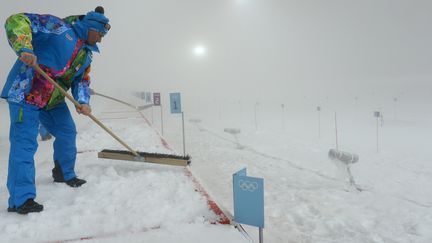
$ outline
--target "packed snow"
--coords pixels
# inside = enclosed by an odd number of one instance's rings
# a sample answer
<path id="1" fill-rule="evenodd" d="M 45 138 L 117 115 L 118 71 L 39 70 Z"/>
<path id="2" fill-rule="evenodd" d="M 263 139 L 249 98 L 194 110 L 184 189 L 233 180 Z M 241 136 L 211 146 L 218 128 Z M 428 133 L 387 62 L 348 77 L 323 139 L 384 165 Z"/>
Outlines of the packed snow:
<path id="1" fill-rule="evenodd" d="M 94 55 L 92 66 L 92 88 L 138 106 L 144 102 L 133 97 L 132 91 L 161 92 L 164 128 L 162 133 L 160 107 L 149 108 L 139 113 L 129 107 L 98 97 L 92 97 L 93 114 L 137 151 L 183 154 L 182 121 L 180 114 L 169 114 L 169 92 L 181 92 L 185 124 L 186 153 L 192 155 L 192 164 L 187 168 L 218 204 L 229 214 L 233 214 L 232 174 L 247 166 L 248 175 L 264 179 L 265 222 L 264 243 L 328 243 L 364 242 L 383 243 L 432 243 L 432 164 L 431 61 L 430 13 L 431 1 L 302 1 L 176 1 L 170 0 L 136 1 L 104 1 L 103 5 L 113 27 L 100 46 L 102 55 Z M 126 150 L 94 123 L 73 111 L 78 130 L 77 175 L 89 181 L 80 189 L 52 182 L 52 141 L 40 142 L 36 158 L 37 202 L 44 204 L 44 212 L 24 216 L 7 212 L 8 112 L 7 104 L 0 99 L 0 111 L 3 116 L 0 126 L 0 242 L 72 242 L 84 240 L 98 242 L 197 242 L 252 242 L 232 226 L 213 224 L 217 217 L 209 209 L 206 200 L 183 168 L 126 161 L 98 159 L 97 152 L 103 149 Z M 0 10 L 2 24 L 10 14 L 21 12 L 48 13 L 61 17 L 85 13 L 95 8 L 102 1 L 41 1 L 3 1 Z M 4 81 L 16 57 L 8 45 L 5 31 L 0 31 L 0 50 L 2 57 L 0 72 Z M 349 165 L 327 157 L 331 148 L 359 155 L 359 161 Z M 259 242 L 256 227 L 244 226 L 252 241 Z M 373 117 L 375 111 L 381 112 L 383 116 Z M 226 131 L 240 131 L 234 136 Z"/>
<path id="2" fill-rule="evenodd" d="M 392 105 L 382 107 L 383 118 L 373 117 L 374 106 L 363 103 L 357 108 L 349 102 L 335 99 L 324 107 L 319 114 L 311 99 L 301 99 L 286 105 L 283 110 L 279 102 L 262 102 L 257 109 L 252 102 L 248 104 L 235 100 L 227 100 L 207 105 L 207 112 L 186 113 L 187 152 L 192 154 L 195 162 L 191 167 L 192 171 L 203 180 L 206 186 L 225 208 L 233 209 L 231 175 L 243 167 L 248 167 L 248 175 L 265 178 L 265 221 L 264 239 L 269 242 L 432 242 L 432 174 L 430 140 L 432 119 L 429 113 L 420 111 L 423 104 L 405 99 L 396 114 Z M 349 165 L 337 160 L 333 161 L 328 158 L 328 150 L 336 148 L 335 111 L 338 131 L 338 149 L 359 156 L 359 161 Z M 175 136 L 168 135 L 168 139 L 181 148 L 181 134 L 178 127 L 171 131 Z M 225 132 L 226 128 L 242 130 L 235 136 Z M 257 239 L 257 229 L 250 227 L 245 228 Z M 170 119 L 179 121 L 179 116 Z M 377 127 L 378 131 L 378 153 L 377 148 Z"/>
<path id="3" fill-rule="evenodd" d="M 185 113 L 186 152 L 192 156 L 192 163 L 189 168 L 201 184 L 228 214 L 233 214 L 232 187 L 232 174 L 247 166 L 248 175 L 265 178 L 265 219 L 264 240 L 270 242 L 430 242 L 432 238 L 432 196 L 430 191 L 432 170 L 429 161 L 431 153 L 427 146 L 430 117 L 418 117 L 377 120 L 369 111 L 361 110 L 356 114 L 338 113 L 338 149 L 359 155 L 360 161 L 347 165 L 338 160 L 332 161 L 327 156 L 328 150 L 336 148 L 334 111 L 323 111 L 320 118 L 320 134 L 318 134 L 318 122 L 316 110 L 304 113 L 293 110 L 282 119 L 277 112 L 261 104 L 256 127 L 251 109 L 236 117 L 229 113 L 235 105 L 222 110 L 222 114 Z M 1 211 L 0 235 L 7 241 L 74 241 L 86 237 L 96 241 L 116 242 L 126 240 L 134 242 L 251 242 L 232 226 L 214 225 L 216 216 L 209 210 L 204 197 L 195 191 L 195 186 L 182 168 L 144 163 L 98 159 L 97 152 L 103 149 L 124 149 L 121 145 L 85 117 L 77 116 L 78 130 L 78 145 L 77 174 L 89 181 L 82 188 L 74 189 L 52 182 L 50 170 L 52 166 L 50 142 L 41 142 L 37 155 L 37 177 L 38 201 L 45 205 L 43 213 L 24 216 Z M 181 115 L 164 112 L 164 135 L 162 136 L 160 126 L 160 108 L 154 107 L 139 113 L 125 106 L 105 103 L 94 108 L 96 116 L 112 130 L 139 151 L 182 154 L 182 139 Z M 7 124 L 2 124 L 2 158 L 0 178 L 6 182 L 8 145 L 7 138 Z M 254 227 L 244 226 L 252 240 L 258 242 L 258 230 Z M 3 183 L 0 196 L 6 209 L 7 192 Z M 161 138 L 165 138 L 172 147 L 164 145 Z M 6 111 L 7 105 L 1 102 L 1 109 Z M 153 122 L 150 127 L 142 116 Z M 238 129 L 239 134 L 226 133 Z M 376 137 L 378 127 L 378 152 Z"/>
<path id="4" fill-rule="evenodd" d="M 25 215 L 6 212 L 8 194 L 5 184 L 7 176 L 8 136 L 7 122 L 3 122 L 1 132 L 1 149 L 0 178 L 2 182 L 0 188 L 0 197 L 4 210 L 0 210 L 0 238 L 2 242 L 71 242 L 87 239 L 91 241 L 122 242 L 163 242 L 248 242 L 244 236 L 232 226 L 214 224 L 218 219 L 208 207 L 205 197 L 196 191 L 195 185 L 182 167 L 177 167 L 125 161 L 98 159 L 97 152 L 103 149 L 124 149 L 112 138 L 88 119 L 82 116 L 78 118 L 78 153 L 76 169 L 78 177 L 85 178 L 88 182 L 80 188 L 71 188 L 64 184 L 52 183 L 51 170 L 53 166 L 51 141 L 40 142 L 36 158 L 36 173 L 37 195 L 36 201 L 44 205 L 44 212 Z M 117 134 L 139 151 L 166 153 L 175 153 L 164 146 L 157 132 L 146 124 L 142 117 L 122 117 L 117 114 L 117 118 L 111 120 L 112 116 L 101 113 L 101 120 Z M 7 104 L 1 102 L 0 110 L 7 115 Z"/>

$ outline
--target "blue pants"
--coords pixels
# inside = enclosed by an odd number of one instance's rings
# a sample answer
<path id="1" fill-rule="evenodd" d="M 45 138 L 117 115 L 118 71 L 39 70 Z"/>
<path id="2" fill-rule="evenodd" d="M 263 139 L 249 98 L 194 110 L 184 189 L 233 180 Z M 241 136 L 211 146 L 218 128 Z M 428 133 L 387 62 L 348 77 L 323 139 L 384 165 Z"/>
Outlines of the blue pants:
<path id="1" fill-rule="evenodd" d="M 19 207 L 29 199 L 33 199 L 36 197 L 35 176 L 34 156 L 38 146 L 37 141 L 39 121 L 55 138 L 54 143 L 54 161 L 58 162 L 62 170 L 65 181 L 76 177 L 74 170 L 76 155 L 76 127 L 66 103 L 64 103 L 55 108 L 48 111 L 40 109 L 34 106 L 25 104 L 20 104 L 9 102 L 10 120 L 10 132 L 9 136 L 10 144 L 9 164 L 7 186 L 10 195 L 9 200 L 9 207 Z"/>
<path id="2" fill-rule="evenodd" d="M 47 140 L 51 138 L 50 136 L 52 135 L 47 131 L 47 130 L 41 123 L 39 126 L 39 134 L 41 138 L 41 140 Z"/>

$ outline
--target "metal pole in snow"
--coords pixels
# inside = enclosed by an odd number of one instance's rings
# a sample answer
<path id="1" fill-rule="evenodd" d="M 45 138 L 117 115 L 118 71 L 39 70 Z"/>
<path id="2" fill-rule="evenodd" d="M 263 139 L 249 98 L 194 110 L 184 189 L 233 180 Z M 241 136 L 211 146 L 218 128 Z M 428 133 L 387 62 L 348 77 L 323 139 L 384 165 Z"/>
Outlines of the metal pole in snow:
<path id="1" fill-rule="evenodd" d="M 263 228 L 260 227 L 259 230 L 259 242 L 262 243 L 263 243 Z"/>
<path id="2" fill-rule="evenodd" d="M 282 111 L 282 129 L 285 130 L 285 105 L 283 104 L 281 105 Z"/>
<path id="3" fill-rule="evenodd" d="M 376 138 L 377 144 L 376 142 L 377 148 L 377 152 L 379 152 L 379 131 L 378 133 L 379 127 L 379 117 L 377 117 L 376 120 L 377 127 L 376 131 L 377 135 L 376 136 L 377 140 Z"/>
<path id="4" fill-rule="evenodd" d="M 337 125 L 337 115 L 335 111 L 335 130 L 336 144 L 336 150 L 338 150 L 338 140 Z"/>
<path id="5" fill-rule="evenodd" d="M 255 124 L 256 132 L 258 130 L 257 119 L 257 109 L 258 103 L 256 103 L 254 108 L 254 112 Z"/>
<path id="6" fill-rule="evenodd" d="M 152 105 L 151 110 L 151 116 L 152 124 L 154 124 L 154 110 Z"/>
<path id="7" fill-rule="evenodd" d="M 162 103 L 160 106 L 161 120 L 161 133 L 163 136 L 163 114 Z"/>
<path id="8" fill-rule="evenodd" d="M 256 111 L 256 104 L 255 106 L 254 109 L 255 107 L 254 111 L 254 115 L 255 127 L 257 131 L 257 124 Z"/>
<path id="9" fill-rule="evenodd" d="M 318 138 L 320 138 L 320 115 L 321 107 L 319 106 L 317 106 L 318 116 Z"/>
<path id="10" fill-rule="evenodd" d="M 358 97 L 357 96 L 353 99 L 355 99 L 355 112 L 357 119 L 358 117 L 358 112 L 359 114 L 358 109 Z"/>
<path id="11" fill-rule="evenodd" d="M 397 98 L 396 97 L 393 99 L 394 103 L 394 119 L 395 121 L 397 116 L 396 115 L 396 108 Z"/>
<path id="12" fill-rule="evenodd" d="M 320 139 L 320 111 L 318 111 L 318 136 Z"/>
<path id="13" fill-rule="evenodd" d="M 218 112 L 219 118 L 219 122 L 221 119 L 221 105 L 219 102 L 219 114 Z"/>
<path id="14" fill-rule="evenodd" d="M 376 117 L 376 142 L 377 152 L 379 152 L 379 120 L 382 116 L 381 112 L 379 111 L 374 111 L 374 117 Z"/>
<path id="15" fill-rule="evenodd" d="M 184 121 L 184 112 L 180 112 L 182 113 L 182 125 L 183 141 L 183 155 L 186 156 L 185 149 L 185 136 Z"/>

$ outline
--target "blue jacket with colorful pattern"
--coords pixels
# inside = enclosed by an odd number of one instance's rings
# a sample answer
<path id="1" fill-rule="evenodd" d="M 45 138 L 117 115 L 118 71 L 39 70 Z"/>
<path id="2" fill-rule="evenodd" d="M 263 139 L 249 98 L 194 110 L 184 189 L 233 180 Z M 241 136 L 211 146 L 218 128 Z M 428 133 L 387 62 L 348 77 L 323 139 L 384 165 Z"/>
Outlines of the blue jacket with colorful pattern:
<path id="1" fill-rule="evenodd" d="M 97 45 L 90 46 L 85 43 L 87 36 L 87 30 L 79 27 L 78 23 L 80 16 L 73 16 L 63 19 L 50 15 L 45 15 L 22 13 L 8 17 L 5 26 L 9 43 L 18 56 L 23 52 L 28 52 L 36 55 L 39 66 L 52 78 L 66 90 L 70 88 L 75 99 L 82 104 L 89 104 L 90 98 L 90 80 L 89 75 L 92 58 L 92 51 L 98 52 Z M 64 101 L 64 97 L 55 86 L 50 83 L 42 76 L 36 72 L 33 68 L 26 65 L 18 59 L 9 74 L 0 96 L 11 102 L 33 105 L 40 108 L 49 109 L 53 108 Z"/>

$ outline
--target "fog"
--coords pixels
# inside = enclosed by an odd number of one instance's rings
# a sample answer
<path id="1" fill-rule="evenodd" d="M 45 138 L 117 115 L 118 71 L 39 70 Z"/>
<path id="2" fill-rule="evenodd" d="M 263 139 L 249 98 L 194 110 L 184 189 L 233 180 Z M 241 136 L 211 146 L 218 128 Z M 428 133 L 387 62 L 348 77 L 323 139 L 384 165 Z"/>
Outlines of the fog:
<path id="1" fill-rule="evenodd" d="M 4 23 L 9 15 L 20 12 L 47 13 L 62 17 L 85 13 L 102 4 L 112 27 L 99 46 L 101 53 L 93 55 L 91 88 L 98 92 L 140 106 L 144 101 L 134 96 L 132 92 L 161 92 L 162 106 L 141 111 L 153 123 L 138 134 L 130 120 L 143 118 L 130 108 L 99 97 L 92 97 L 93 114 L 119 130 L 119 136 L 126 141 L 152 141 L 148 131 L 162 136 L 176 152 L 184 150 L 194 158 L 190 167 L 205 183 L 206 187 L 221 205 L 232 209 L 231 174 L 246 166 L 252 175 L 266 178 L 266 239 L 271 242 L 428 242 L 432 239 L 430 210 L 432 206 L 432 196 L 429 189 L 432 182 L 430 139 L 432 135 L 432 85 L 432 37 L 430 25 L 432 21 L 432 1 L 426 0 L 210 0 L 98 1 L 91 0 L 71 1 L 46 0 L 32 1 L 1 0 L 0 22 Z M 350 189 L 333 171 L 336 163 L 327 159 L 328 148 L 351 152 L 360 155 L 360 162 L 352 166 L 352 174 L 364 192 Z M 96 125 L 73 112 L 76 119 L 82 155 L 97 164 L 85 150 L 104 145 L 115 140 L 98 141 Z M 5 30 L 0 30 L 0 84 L 4 83 L 16 56 L 8 45 Z M 169 114 L 169 96 L 170 92 L 180 92 L 186 123 L 183 136 L 181 114 Z M 81 159 L 79 164 L 91 179 L 90 174 L 97 172 Z M 7 131 L 8 115 L 3 114 L 0 130 Z M 223 131 L 227 128 L 242 130 L 236 137 Z M 165 133 L 161 129 L 161 109 L 164 117 Z M 4 231 L 8 234 L 14 229 L 6 226 Z M 383 116 L 374 117 L 374 111 L 379 111 Z M 153 146 L 144 143 L 146 149 Z"/>
<path id="2" fill-rule="evenodd" d="M 401 117 L 428 118 L 431 88 L 432 64 L 432 37 L 430 30 L 432 3 L 428 1 L 409 1 L 379 0 L 353 1 L 333 0 L 329 1 L 245 0 L 216 1 L 200 0 L 175 1 L 171 0 L 143 1 L 94 1 L 63 2 L 43 0 L 36 2 L 3 1 L 0 10 L 0 22 L 4 22 L 9 15 L 20 12 L 49 13 L 60 17 L 85 13 L 101 3 L 105 8 L 106 16 L 110 18 L 112 29 L 99 46 L 102 53 L 95 55 L 92 67 L 92 87 L 99 92 L 113 95 L 119 98 L 128 99 L 133 91 L 162 92 L 162 103 L 168 104 L 168 92 L 181 92 L 184 111 L 192 116 L 208 113 L 226 117 L 231 109 L 234 116 L 240 108 L 252 119 L 255 103 L 259 103 L 262 110 L 279 109 L 283 103 L 288 110 L 314 112 L 318 105 L 325 111 L 337 112 L 360 110 L 370 117 L 375 109 L 393 116 L 397 110 Z M 4 29 L 0 34 L 0 51 L 2 55 L 0 69 L 0 79 L 4 81 L 15 59 L 14 53 L 8 45 Z M 193 54 L 198 44 L 204 48 L 202 55 Z"/>

